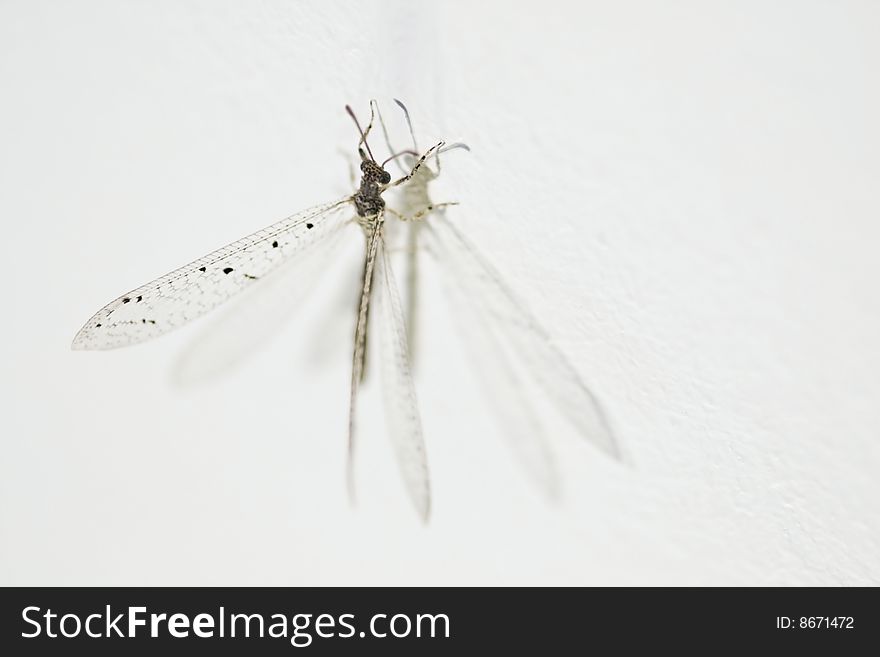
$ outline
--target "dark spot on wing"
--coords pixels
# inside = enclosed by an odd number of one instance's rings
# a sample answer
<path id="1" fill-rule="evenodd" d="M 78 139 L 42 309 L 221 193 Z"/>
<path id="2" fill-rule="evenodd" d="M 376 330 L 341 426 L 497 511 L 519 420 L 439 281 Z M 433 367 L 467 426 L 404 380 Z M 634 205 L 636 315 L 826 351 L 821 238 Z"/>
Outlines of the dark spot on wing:
<path id="1" fill-rule="evenodd" d="M 312 229 L 314 225 L 311 223 L 307 223 L 306 225 L 307 229 Z"/>
<path id="2" fill-rule="evenodd" d="M 272 247 L 275 248 L 279 247 L 278 246 L 278 242 L 277 241 L 273 241 L 272 243 Z"/>
<path id="3" fill-rule="evenodd" d="M 244 274 L 245 278 L 252 280 L 257 280 L 258 278 L 259 277 L 248 274 Z"/>
<path id="4" fill-rule="evenodd" d="M 205 268 L 204 266 L 199 268 L 199 271 L 204 272 L 206 271 L 206 266 Z"/>
<path id="5" fill-rule="evenodd" d="M 127 298 L 123 298 L 122 303 L 125 304 L 129 303 L 131 300 L 130 298 L 126 297 Z"/>
<path id="6" fill-rule="evenodd" d="M 223 269 L 223 273 L 226 274 L 228 274 L 232 272 L 233 270 L 233 268 L 229 267 L 227 267 Z"/>
<path id="7" fill-rule="evenodd" d="M 136 302 L 141 302 L 143 298 L 142 296 L 138 296 L 136 300 Z"/>
<path id="8" fill-rule="evenodd" d="M 96 323 L 96 328 L 99 328 L 103 326 L 101 325 L 103 324 L 99 323 L 97 325 Z"/>

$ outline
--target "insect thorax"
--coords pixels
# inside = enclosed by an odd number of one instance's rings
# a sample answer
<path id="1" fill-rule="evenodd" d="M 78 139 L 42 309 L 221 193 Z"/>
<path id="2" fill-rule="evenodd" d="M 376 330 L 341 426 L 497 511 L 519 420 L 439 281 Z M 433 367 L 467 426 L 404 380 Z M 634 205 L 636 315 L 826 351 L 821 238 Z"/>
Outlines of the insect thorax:
<path id="1" fill-rule="evenodd" d="M 390 174 L 374 161 L 365 159 L 361 163 L 360 167 L 362 172 L 360 186 L 353 198 L 358 215 L 363 217 L 376 215 L 385 207 L 385 203 L 381 196 L 383 189 L 380 185 L 384 185 L 390 182 L 391 178 Z"/>

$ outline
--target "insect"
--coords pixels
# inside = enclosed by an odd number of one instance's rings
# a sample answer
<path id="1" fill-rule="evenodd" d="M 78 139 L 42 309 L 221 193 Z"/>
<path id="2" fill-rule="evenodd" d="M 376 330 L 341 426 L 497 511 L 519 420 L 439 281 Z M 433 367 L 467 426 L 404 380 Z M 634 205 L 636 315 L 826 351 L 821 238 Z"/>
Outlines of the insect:
<path id="1" fill-rule="evenodd" d="M 276 277 L 286 264 L 303 258 L 334 238 L 349 224 L 359 225 L 365 237 L 365 252 L 356 318 L 351 372 L 348 439 L 348 482 L 352 491 L 357 399 L 365 370 L 369 321 L 375 291 L 380 291 L 380 340 L 383 352 L 382 369 L 389 432 L 406 489 L 419 515 L 426 520 L 431 509 L 428 466 L 410 366 L 411 356 L 408 346 L 416 319 L 417 251 L 424 232 L 430 249 L 469 290 L 460 297 L 477 327 L 468 331 L 480 338 L 482 353 L 491 354 L 504 373 L 510 400 L 518 395 L 517 377 L 507 362 L 510 352 L 533 371 L 558 407 L 580 432 L 614 457 L 620 456 L 613 435 L 597 401 L 537 322 L 502 281 L 499 275 L 441 212 L 455 203 L 432 203 L 427 188 L 440 171 L 440 153 L 466 145 L 438 142 L 423 152 L 418 150 L 408 112 L 400 101 L 413 141 L 413 149 L 393 150 L 375 100 L 370 102 L 370 120 L 363 130 L 350 106 L 345 108 L 359 131 L 360 182 L 354 194 L 302 211 L 217 250 L 121 296 L 100 309 L 76 334 L 71 347 L 80 350 L 112 349 L 146 341 L 195 320 L 245 290 Z M 407 305 L 402 305 L 386 244 L 386 220 L 391 216 L 409 229 Z M 525 462 L 538 472 L 538 479 L 554 479 L 546 463 L 546 450 L 519 447 Z M 389 147 L 389 157 L 381 164 L 374 158 L 368 140 L 377 116 Z M 529 422 L 516 422 L 515 440 L 525 445 L 541 444 L 522 430 Z M 386 206 L 384 192 L 400 190 L 399 209 Z M 393 161 L 401 168 L 401 175 L 394 180 L 384 166 Z M 425 164 L 433 158 L 437 171 Z"/>

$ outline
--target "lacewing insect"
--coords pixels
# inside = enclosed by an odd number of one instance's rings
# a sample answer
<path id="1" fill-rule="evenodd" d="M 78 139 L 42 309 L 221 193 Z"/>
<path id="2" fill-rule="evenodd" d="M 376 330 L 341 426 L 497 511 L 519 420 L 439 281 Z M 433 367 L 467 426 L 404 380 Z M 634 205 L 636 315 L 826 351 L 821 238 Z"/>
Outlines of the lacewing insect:
<path id="1" fill-rule="evenodd" d="M 369 318 L 374 289 L 378 289 L 383 388 L 390 436 L 407 492 L 424 521 L 431 510 L 428 465 L 411 372 L 408 344 L 416 318 L 417 251 L 422 232 L 428 233 L 428 246 L 458 281 L 453 289 L 466 288 L 459 300 L 470 322 L 466 331 L 476 337 L 481 355 L 492 358 L 506 385 L 486 386 L 507 393 L 494 396 L 510 421 L 512 442 L 535 477 L 550 489 L 555 478 L 544 447 L 526 405 L 514 401 L 520 392 L 515 371 L 510 366 L 510 358 L 520 361 L 579 432 L 615 458 L 620 456 L 612 433 L 597 401 L 533 316 L 502 281 L 499 275 L 441 212 L 453 203 L 432 203 L 427 186 L 440 173 L 440 153 L 466 145 L 438 143 L 420 153 L 407 110 L 399 100 L 413 139 L 413 150 L 394 151 L 375 101 L 370 102 L 370 121 L 363 130 L 350 107 L 345 107 L 359 131 L 360 182 L 356 191 L 347 197 L 302 211 L 232 243 L 125 294 L 100 309 L 76 334 L 71 347 L 80 350 L 102 350 L 137 344 L 181 326 L 205 314 L 240 293 L 266 281 L 279 278 L 284 264 L 305 259 L 352 223 L 361 226 L 366 246 L 356 319 L 350 390 L 347 472 L 351 491 L 357 395 L 364 375 Z M 391 216 L 409 226 L 407 304 L 402 305 L 386 246 L 386 218 Z M 381 164 L 375 159 L 367 141 L 378 116 L 389 147 L 389 157 Z M 400 191 L 401 209 L 388 208 L 382 194 L 397 187 Z M 394 180 L 384 166 L 394 160 L 402 175 Z M 436 161 L 436 172 L 426 164 L 431 157 Z"/>
<path id="2" fill-rule="evenodd" d="M 392 370 L 395 400 L 387 405 L 393 442 L 407 489 L 420 515 L 426 520 L 430 505 L 427 462 L 408 361 L 403 315 L 385 248 L 384 229 L 386 210 L 382 193 L 411 181 L 431 154 L 443 148 L 443 142 L 434 145 L 418 158 L 407 173 L 393 181 L 383 165 L 398 155 L 394 154 L 381 165 L 374 159 L 367 139 L 374 124 L 376 104 L 371 101 L 371 119 L 363 131 L 350 107 L 346 108 L 359 130 L 360 185 L 353 195 L 300 212 L 230 244 L 123 295 L 99 310 L 79 331 L 72 344 L 74 349 L 109 349 L 140 343 L 188 323 L 272 274 L 287 260 L 318 244 L 350 223 L 358 223 L 366 237 L 366 251 L 354 343 L 350 398 L 349 443 L 349 474 L 354 450 L 356 401 L 363 374 L 369 312 L 376 268 L 386 299 L 384 316 L 390 324 L 381 331 L 388 336 L 389 360 L 397 364 Z M 434 208 L 425 208 L 410 217 L 394 212 L 399 220 L 419 220 Z"/>

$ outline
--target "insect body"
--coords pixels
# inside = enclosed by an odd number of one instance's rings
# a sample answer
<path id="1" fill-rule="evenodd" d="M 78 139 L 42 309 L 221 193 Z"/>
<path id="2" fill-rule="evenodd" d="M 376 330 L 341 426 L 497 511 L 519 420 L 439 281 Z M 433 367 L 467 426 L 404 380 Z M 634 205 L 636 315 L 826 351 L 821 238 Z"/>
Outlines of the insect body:
<path id="1" fill-rule="evenodd" d="M 363 374 L 368 314 L 372 297 L 374 272 L 380 273 L 386 311 L 382 315 L 391 325 L 381 331 L 392 338 L 388 343 L 389 361 L 398 364 L 392 373 L 399 398 L 388 405 L 393 442 L 408 490 L 421 516 L 426 519 L 430 507 L 426 457 L 409 369 L 403 314 L 384 245 L 385 202 L 381 195 L 388 189 L 406 184 L 417 174 L 427 157 L 444 145 L 441 141 L 415 160 L 409 171 L 396 180 L 372 156 L 367 141 L 376 113 L 375 101 L 371 105 L 371 120 L 364 131 L 358 126 L 362 176 L 359 187 L 351 196 L 301 212 L 230 244 L 119 297 L 98 311 L 75 335 L 72 346 L 76 350 L 110 349 L 135 344 L 158 336 L 195 319 L 277 271 L 283 263 L 324 241 L 352 222 L 360 225 L 367 237 L 362 290 L 358 309 L 353 356 L 349 433 L 349 473 L 354 446 L 356 398 Z M 346 108 L 356 123 L 353 112 Z"/>

